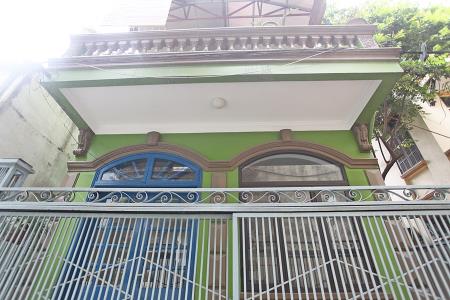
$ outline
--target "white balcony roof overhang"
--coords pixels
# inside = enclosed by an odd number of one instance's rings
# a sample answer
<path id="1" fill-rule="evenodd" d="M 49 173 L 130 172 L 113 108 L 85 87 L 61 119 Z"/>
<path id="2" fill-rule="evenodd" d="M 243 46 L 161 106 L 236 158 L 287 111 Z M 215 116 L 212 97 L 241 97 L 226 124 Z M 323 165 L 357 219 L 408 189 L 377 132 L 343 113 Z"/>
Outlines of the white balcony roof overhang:
<path id="1" fill-rule="evenodd" d="M 355 122 L 370 123 L 375 110 L 383 100 L 402 71 L 395 60 L 382 61 L 317 61 L 286 65 L 279 62 L 251 64 L 216 64 L 164 66 L 109 68 L 97 68 L 59 69 L 51 73 L 51 78 L 43 84 L 79 128 L 89 128 L 96 134 L 134 134 L 155 131 L 167 133 L 273 131 L 288 128 L 298 131 L 337 130 L 349 130 Z"/>
<path id="2" fill-rule="evenodd" d="M 61 92 L 70 104 L 93 131 L 97 134 L 126 134 L 143 133 L 154 130 L 164 133 L 202 132 L 272 131 L 287 128 L 300 131 L 307 130 L 349 130 L 380 84 L 382 80 L 328 80 L 326 81 L 280 81 L 258 82 L 234 82 L 171 84 L 139 85 L 99 87 L 84 87 L 62 88 Z"/>

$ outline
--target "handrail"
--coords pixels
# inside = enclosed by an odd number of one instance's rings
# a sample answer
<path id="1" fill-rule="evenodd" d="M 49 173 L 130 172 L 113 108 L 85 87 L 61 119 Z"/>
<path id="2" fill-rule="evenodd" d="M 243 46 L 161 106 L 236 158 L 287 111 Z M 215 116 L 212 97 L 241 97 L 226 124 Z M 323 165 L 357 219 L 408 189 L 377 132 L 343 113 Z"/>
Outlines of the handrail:
<path id="1" fill-rule="evenodd" d="M 370 200 L 382 201 L 399 200 L 450 200 L 450 185 L 419 185 L 417 186 L 353 186 L 287 187 L 249 188 L 51 188 L 47 187 L 5 188 L 0 188 L 0 202 L 8 201 L 19 202 L 35 201 L 40 202 L 65 202 L 82 201 L 103 203 L 104 202 L 149 203 L 185 203 L 194 204 L 217 203 L 305 203 L 328 202 L 354 202 Z"/>

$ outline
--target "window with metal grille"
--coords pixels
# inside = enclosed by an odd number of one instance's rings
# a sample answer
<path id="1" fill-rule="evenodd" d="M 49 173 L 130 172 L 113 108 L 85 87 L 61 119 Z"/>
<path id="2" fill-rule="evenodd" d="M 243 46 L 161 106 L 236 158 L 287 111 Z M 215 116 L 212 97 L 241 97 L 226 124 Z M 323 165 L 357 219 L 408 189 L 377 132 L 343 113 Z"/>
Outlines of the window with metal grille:
<path id="1" fill-rule="evenodd" d="M 396 162 L 399 169 L 402 174 L 406 173 L 406 172 L 414 167 L 422 161 L 424 160 L 417 146 L 409 134 L 405 133 L 404 135 L 396 136 L 392 138 L 393 144 L 394 147 L 398 147 L 398 151 L 404 155 Z M 404 146 L 405 141 L 408 141 L 409 146 Z"/>

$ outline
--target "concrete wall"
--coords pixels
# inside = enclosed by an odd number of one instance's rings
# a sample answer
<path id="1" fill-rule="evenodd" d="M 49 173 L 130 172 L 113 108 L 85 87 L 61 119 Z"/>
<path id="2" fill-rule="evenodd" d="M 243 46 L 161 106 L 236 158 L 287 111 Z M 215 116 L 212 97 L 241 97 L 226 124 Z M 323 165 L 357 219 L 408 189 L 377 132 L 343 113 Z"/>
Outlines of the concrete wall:
<path id="1" fill-rule="evenodd" d="M 405 180 L 400 176 L 402 175 L 397 165 L 394 165 L 385 178 L 386 185 L 397 185 L 412 184 L 416 185 L 427 184 L 450 184 L 450 161 L 444 153 L 450 146 L 450 139 L 443 136 L 450 136 L 450 111 L 446 108 L 446 112 L 436 111 L 433 107 L 420 118 L 415 121 L 410 132 L 411 137 L 413 138 L 426 163 L 426 167 L 424 169 Z M 385 168 L 386 164 L 382 156 L 381 151 L 383 148 L 383 153 L 389 157 L 387 150 L 382 146 L 381 150 L 376 140 L 372 142 L 381 170 Z M 436 122 L 439 118 L 445 116 L 440 122 Z M 429 108 L 428 104 L 424 105 Z M 438 132 L 439 134 L 433 133 Z"/>
<path id="2" fill-rule="evenodd" d="M 39 81 L 41 74 L 33 72 L 25 75 L 16 76 L 14 80 L 8 83 L 0 95 L 0 158 L 21 158 L 34 167 L 35 174 L 29 176 L 25 182 L 24 186 L 60 186 L 67 173 L 67 161 L 72 150 L 76 145 L 77 129 L 71 121 L 56 103 L 40 85 Z"/>
<path id="3" fill-rule="evenodd" d="M 450 150 L 450 110 L 440 98 L 436 97 L 434 106 L 427 104 L 423 104 L 422 106 L 425 113 L 423 115 L 423 120 L 428 128 L 428 129 L 432 131 L 432 134 L 444 153 L 448 150 Z"/>

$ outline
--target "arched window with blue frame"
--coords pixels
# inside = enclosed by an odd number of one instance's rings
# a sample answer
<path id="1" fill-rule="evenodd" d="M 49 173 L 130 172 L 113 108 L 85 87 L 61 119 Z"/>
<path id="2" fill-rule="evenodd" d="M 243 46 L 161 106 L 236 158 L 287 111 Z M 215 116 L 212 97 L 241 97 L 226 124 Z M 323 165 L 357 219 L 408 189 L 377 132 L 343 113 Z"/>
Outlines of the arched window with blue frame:
<path id="1" fill-rule="evenodd" d="M 141 188 L 191 188 L 200 187 L 202 175 L 200 167 L 193 163 L 178 156 L 164 153 L 145 153 L 143 154 L 137 154 L 116 160 L 107 164 L 97 171 L 94 179 L 93 186 L 104 188 L 108 187 Z M 147 192 L 143 193 L 97 193 L 88 195 L 88 201 L 99 202 L 109 202 L 113 198 L 116 202 L 120 197 L 122 202 L 169 202 L 173 203 L 186 202 L 194 202 L 199 200 L 199 194 L 195 193 L 161 192 Z"/>
<path id="2" fill-rule="evenodd" d="M 198 220 L 186 218 L 134 217 L 127 218 L 119 217 L 87 217 L 79 220 L 76 230 L 67 255 L 67 260 L 60 274 L 55 292 L 55 298 L 70 298 L 79 294 L 86 298 L 123 299 L 140 299 L 143 295 L 147 299 L 192 299 L 193 291 L 194 266 L 197 241 Z M 92 186 L 100 188 L 172 188 L 193 188 L 201 186 L 201 169 L 195 164 L 178 156 L 164 153 L 142 153 L 128 156 L 111 162 L 97 170 Z M 162 198 L 172 192 L 142 192 L 120 195 L 124 202 L 142 202 L 157 203 L 163 202 Z M 118 200 L 114 192 L 102 192 L 87 197 L 86 201 L 109 202 Z M 174 193 L 170 202 L 191 202 L 199 200 L 196 193 L 194 198 L 188 193 Z"/>

